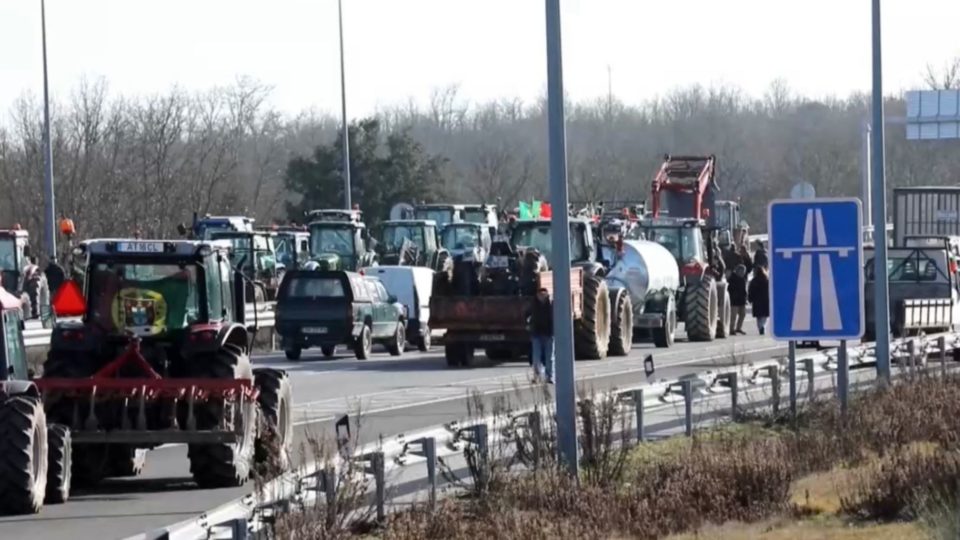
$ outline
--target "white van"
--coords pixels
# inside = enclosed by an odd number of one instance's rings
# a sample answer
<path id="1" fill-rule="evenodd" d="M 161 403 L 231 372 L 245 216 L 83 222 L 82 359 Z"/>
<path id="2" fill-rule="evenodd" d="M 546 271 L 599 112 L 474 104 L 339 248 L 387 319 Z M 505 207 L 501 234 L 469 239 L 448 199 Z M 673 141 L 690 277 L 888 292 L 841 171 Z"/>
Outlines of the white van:
<path id="1" fill-rule="evenodd" d="M 368 276 L 373 276 L 379 278 L 389 293 L 397 298 L 397 302 L 406 307 L 407 319 L 406 332 L 408 341 L 422 351 L 429 351 L 431 344 L 430 329 L 429 325 L 430 317 L 430 310 L 429 306 L 434 274 L 432 269 L 424 267 L 402 266 L 378 266 L 364 269 L 363 273 Z"/>

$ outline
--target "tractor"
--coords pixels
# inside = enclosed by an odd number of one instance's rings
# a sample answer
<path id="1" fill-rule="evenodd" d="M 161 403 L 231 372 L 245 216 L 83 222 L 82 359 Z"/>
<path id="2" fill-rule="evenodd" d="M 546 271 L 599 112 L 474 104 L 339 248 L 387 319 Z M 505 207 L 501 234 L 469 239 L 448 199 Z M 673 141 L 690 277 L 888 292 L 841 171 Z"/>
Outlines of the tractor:
<path id="1" fill-rule="evenodd" d="M 31 252 L 30 248 L 29 233 L 16 226 L 12 229 L 6 230 L 0 230 L 0 284 L 5 291 L 19 298 L 25 319 L 42 318 L 49 312 L 49 304 L 50 294 L 46 277 L 39 271 L 28 277 L 26 273 Z"/>
<path id="2" fill-rule="evenodd" d="M 47 420 L 71 428 L 73 477 L 75 484 L 94 485 L 105 477 L 132 476 L 141 473 L 148 449 L 172 443 L 187 444 L 191 474 L 200 488 L 239 486 L 247 481 L 255 464 L 271 463 L 279 469 L 287 467 L 292 436 L 292 393 L 287 373 L 271 368 L 252 368 L 250 356 L 257 321 L 245 321 L 245 277 L 242 270 L 232 267 L 229 249 L 216 242 L 188 240 L 110 240 L 89 240 L 74 248 L 85 263 L 84 284 L 66 281 L 53 306 L 59 314 L 81 318 L 59 322 L 52 331 L 50 346 L 41 377 L 33 381 L 40 394 Z"/>
<path id="3" fill-rule="evenodd" d="M 254 299 L 258 305 L 268 301 L 274 301 L 286 267 L 278 261 L 275 244 L 276 233 L 261 231 L 237 231 L 224 229 L 220 230 L 207 231 L 208 240 L 228 242 L 231 248 L 231 263 L 243 271 L 247 285 L 246 296 Z"/>
<path id="4" fill-rule="evenodd" d="M 377 266 L 379 257 L 372 248 L 375 243 L 362 220 L 362 214 L 357 210 L 334 210 L 315 210 L 308 212 L 310 240 L 310 259 L 318 263 L 321 270 L 336 270 L 357 271 L 364 267 Z"/>
<path id="5" fill-rule="evenodd" d="M 274 232 L 276 253 L 278 262 L 283 265 L 286 270 L 295 270 L 300 268 L 310 260 L 310 233 L 306 227 L 294 226 L 276 226 L 265 232 Z"/>
<path id="6" fill-rule="evenodd" d="M 382 223 L 381 241 L 379 245 L 380 261 L 387 265 L 416 266 L 428 267 L 440 272 L 448 264 L 449 252 L 439 245 L 439 235 L 436 222 L 429 220 L 390 220 Z"/>

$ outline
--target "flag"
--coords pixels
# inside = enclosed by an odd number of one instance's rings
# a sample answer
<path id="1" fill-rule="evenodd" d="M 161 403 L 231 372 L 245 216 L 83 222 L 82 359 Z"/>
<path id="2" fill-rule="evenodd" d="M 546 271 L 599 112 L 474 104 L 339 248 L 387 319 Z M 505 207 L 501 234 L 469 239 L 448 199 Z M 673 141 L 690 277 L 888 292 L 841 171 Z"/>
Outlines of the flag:
<path id="1" fill-rule="evenodd" d="M 532 217 L 536 219 L 541 217 L 541 202 L 537 200 L 532 200 Z"/>
<path id="2" fill-rule="evenodd" d="M 540 205 L 540 218 L 550 219 L 552 216 L 552 209 L 550 204 L 546 202 L 542 202 Z"/>
<path id="3" fill-rule="evenodd" d="M 532 219 L 532 211 L 531 207 L 527 203 L 523 201 L 519 201 L 518 207 L 519 209 L 519 219 Z"/>

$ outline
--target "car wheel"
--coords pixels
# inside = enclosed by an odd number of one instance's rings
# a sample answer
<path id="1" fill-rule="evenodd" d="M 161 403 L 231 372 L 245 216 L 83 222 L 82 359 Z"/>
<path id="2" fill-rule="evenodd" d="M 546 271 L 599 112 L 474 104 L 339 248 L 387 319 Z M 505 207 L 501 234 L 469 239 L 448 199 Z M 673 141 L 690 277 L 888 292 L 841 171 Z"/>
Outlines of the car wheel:
<path id="1" fill-rule="evenodd" d="M 393 336 L 387 346 L 389 352 L 391 356 L 400 356 L 404 352 L 406 345 L 405 325 L 401 322 L 398 322 Z"/>
<path id="2" fill-rule="evenodd" d="M 424 325 L 422 328 L 422 335 L 418 339 L 417 347 L 419 351 L 424 352 L 428 352 L 432 345 L 431 331 L 428 326 Z"/>
<path id="3" fill-rule="evenodd" d="M 371 354 L 372 344 L 372 339 L 370 327 L 365 325 L 360 335 L 356 340 L 354 347 L 355 356 L 359 360 L 365 360 L 369 358 Z"/>

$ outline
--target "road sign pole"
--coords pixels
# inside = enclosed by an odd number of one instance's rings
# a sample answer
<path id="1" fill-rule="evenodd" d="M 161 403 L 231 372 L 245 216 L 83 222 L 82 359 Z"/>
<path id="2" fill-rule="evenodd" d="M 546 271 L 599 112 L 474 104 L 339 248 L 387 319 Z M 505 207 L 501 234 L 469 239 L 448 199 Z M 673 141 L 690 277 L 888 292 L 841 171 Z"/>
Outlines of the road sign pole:
<path id="1" fill-rule="evenodd" d="M 885 132 L 884 125 L 881 44 L 881 23 L 880 0 L 872 0 L 872 52 L 873 68 L 872 123 L 873 128 L 871 133 L 872 153 L 871 181 L 873 221 L 875 225 L 874 240 L 875 247 L 874 258 L 875 292 L 875 321 L 877 373 L 879 379 L 884 383 L 890 383 L 889 331 L 889 290 L 887 264 L 886 221 L 886 201 L 884 149 Z"/>
<path id="2" fill-rule="evenodd" d="M 43 55 L 43 86 L 44 108 L 44 142 L 44 160 L 45 216 L 45 243 L 50 263 L 57 262 L 55 210 L 55 196 L 53 172 L 52 141 L 50 127 L 49 100 L 47 65 L 47 55 L 45 9 L 45 1 L 41 0 L 42 47 Z"/>
<path id="3" fill-rule="evenodd" d="M 568 201 L 566 159 L 561 29 L 559 0 L 545 0 L 546 22 L 548 110 L 550 204 L 558 210 L 552 214 L 552 261 L 554 297 L 555 373 L 558 441 L 562 460 L 575 479 L 578 474 L 578 461 L 575 378 L 571 294 Z"/>
<path id="4" fill-rule="evenodd" d="M 343 32 L 342 5 L 342 0 L 338 0 L 339 43 L 340 49 L 341 100 L 342 126 L 342 174 L 344 185 L 344 199 L 345 209 L 352 209 L 351 191 L 350 156 L 350 151 L 348 123 L 346 105 L 345 70 Z"/>
<path id="5" fill-rule="evenodd" d="M 789 388 L 789 395 L 791 416 L 796 419 L 797 411 L 797 388 L 796 365 L 796 341 L 790 341 L 788 345 L 788 366 Z"/>
<path id="6" fill-rule="evenodd" d="M 849 388 L 849 361 L 847 351 L 847 343 L 844 339 L 840 344 L 838 351 L 838 368 L 837 372 L 838 394 L 842 413 L 846 414 L 848 402 Z"/>

